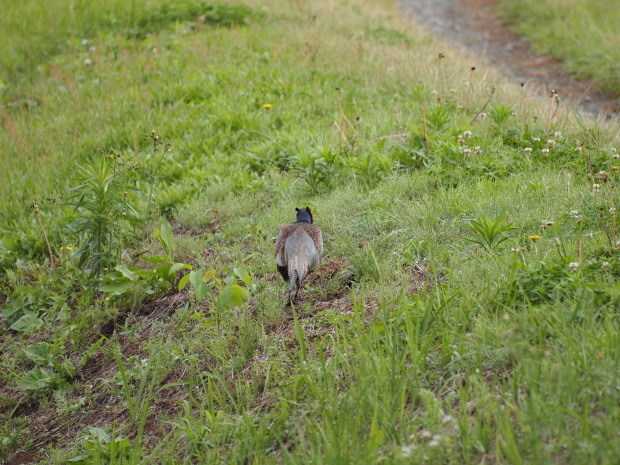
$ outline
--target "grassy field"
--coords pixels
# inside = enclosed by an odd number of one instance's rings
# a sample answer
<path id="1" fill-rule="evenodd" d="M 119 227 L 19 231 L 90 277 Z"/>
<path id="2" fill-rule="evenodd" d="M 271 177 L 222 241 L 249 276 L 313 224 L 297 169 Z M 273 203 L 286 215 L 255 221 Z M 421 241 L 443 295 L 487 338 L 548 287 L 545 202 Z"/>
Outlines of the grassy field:
<path id="1" fill-rule="evenodd" d="M 620 96 L 620 26 L 620 16 L 617 12 L 618 4 L 614 1 L 560 0 L 534 1 L 500 0 L 499 8 L 505 19 L 514 26 L 515 30 L 529 39 L 537 51 L 550 54 L 564 61 L 567 70 L 580 77 L 594 78 L 605 90 L 616 96 Z"/>
<path id="2" fill-rule="evenodd" d="M 207 3 L 193 0 L 86 3 L 78 0 L 56 0 L 44 13 L 32 2 L 0 2 L 10 13 L 3 17 L 2 67 L 0 151 L 0 457 L 10 463 L 166 464 L 181 463 L 297 464 L 388 463 L 520 464 L 561 463 L 605 464 L 620 461 L 619 283 L 620 265 L 616 209 L 620 171 L 618 123 L 585 120 L 550 101 L 535 101 L 479 64 L 474 72 L 467 60 L 406 22 L 391 2 L 364 1 Z M 285 286 L 275 269 L 274 242 L 280 225 L 294 221 L 295 206 L 311 205 L 325 240 L 326 255 L 293 308 L 285 306 Z"/>

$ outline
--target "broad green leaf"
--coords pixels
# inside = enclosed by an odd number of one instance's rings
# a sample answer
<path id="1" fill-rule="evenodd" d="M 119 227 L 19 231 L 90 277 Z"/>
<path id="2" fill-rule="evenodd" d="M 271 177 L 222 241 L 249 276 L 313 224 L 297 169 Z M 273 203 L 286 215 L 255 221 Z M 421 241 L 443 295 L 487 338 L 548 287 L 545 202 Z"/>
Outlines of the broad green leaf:
<path id="1" fill-rule="evenodd" d="M 239 278 L 242 282 L 248 286 L 252 286 L 252 278 L 248 271 L 244 268 L 236 268 L 235 267 L 234 272 Z"/>
<path id="2" fill-rule="evenodd" d="M 238 285 L 234 284 L 229 284 L 222 289 L 219 299 L 217 304 L 219 308 L 228 308 L 232 306 L 240 307 L 243 303 L 250 295 L 248 290 Z"/>
<path id="3" fill-rule="evenodd" d="M 49 344 L 45 343 L 38 344 L 32 345 L 22 349 L 28 358 L 37 363 L 48 363 L 50 359 L 49 354 L 50 348 Z"/>
<path id="4" fill-rule="evenodd" d="M 91 438 L 95 439 L 97 442 L 102 443 L 106 443 L 110 441 L 110 437 L 108 433 L 103 429 L 98 427 L 88 426 L 90 427 L 87 427 L 88 432 Z"/>
<path id="5" fill-rule="evenodd" d="M 131 444 L 128 438 L 117 438 L 109 443 L 108 442 L 107 447 L 110 452 L 111 456 L 117 456 L 119 452 L 129 451 Z"/>
<path id="6" fill-rule="evenodd" d="M 118 282 L 106 283 L 99 286 L 100 291 L 108 293 L 113 296 L 122 294 L 132 287 L 132 283 L 129 281 Z"/>
<path id="7" fill-rule="evenodd" d="M 207 282 L 208 281 L 215 276 L 216 272 L 216 270 L 212 269 L 208 271 L 207 271 L 203 277 L 202 280 L 203 282 Z"/>
<path id="8" fill-rule="evenodd" d="M 210 289 L 203 283 L 202 282 L 200 286 L 196 288 L 196 296 L 197 300 L 203 300 L 209 293 Z"/>
<path id="9" fill-rule="evenodd" d="M 13 330 L 22 332 L 31 333 L 39 329 L 43 326 L 43 322 L 37 315 L 32 313 L 28 313 L 13 323 L 9 328 Z"/>
<path id="10" fill-rule="evenodd" d="M 151 257 L 143 257 L 143 260 L 147 261 L 151 263 L 164 263 L 168 262 L 168 258 L 166 257 L 158 256 L 155 256 Z"/>
<path id="11" fill-rule="evenodd" d="M 183 290 L 186 286 L 189 281 L 190 277 L 190 275 L 189 273 L 184 276 L 183 276 L 179 282 L 178 287 L 179 292 Z"/>
<path id="12" fill-rule="evenodd" d="M 170 273 L 174 273 L 176 274 L 179 270 L 183 269 L 187 269 L 191 270 L 194 268 L 190 265 L 188 264 L 178 263 L 174 263 L 170 268 Z"/>
<path id="13" fill-rule="evenodd" d="M 131 267 L 131 268 L 124 264 L 122 265 L 118 265 L 114 268 L 118 271 L 126 278 L 132 281 L 135 281 L 139 279 L 139 272 L 138 274 L 139 269 L 136 267 Z"/>
<path id="14" fill-rule="evenodd" d="M 15 313 L 21 310 L 23 306 L 20 300 L 16 299 L 12 299 L 6 302 L 5 302 L 0 313 L 0 314 L 6 318 L 8 318 Z"/>
<path id="15" fill-rule="evenodd" d="M 199 272 L 194 270 L 189 273 L 189 279 L 191 283 L 192 283 L 194 287 L 198 287 L 200 285 L 201 281 L 201 279 L 199 275 Z"/>
<path id="16" fill-rule="evenodd" d="M 55 375 L 51 373 L 46 370 L 39 367 L 36 367 L 24 374 L 18 382 L 18 385 L 22 388 L 28 390 L 35 390 L 44 389 L 50 386 L 54 383 L 55 379 Z"/>
<path id="17" fill-rule="evenodd" d="M 162 224 L 160 229 L 155 228 L 155 234 L 163 248 L 171 255 L 174 250 L 174 237 L 172 229 L 170 225 L 166 220 Z"/>

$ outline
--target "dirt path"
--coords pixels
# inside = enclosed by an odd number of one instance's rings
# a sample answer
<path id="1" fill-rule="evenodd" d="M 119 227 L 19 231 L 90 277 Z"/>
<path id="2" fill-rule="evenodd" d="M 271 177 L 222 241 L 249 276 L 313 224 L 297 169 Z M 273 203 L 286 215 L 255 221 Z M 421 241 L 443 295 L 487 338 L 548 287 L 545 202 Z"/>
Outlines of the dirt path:
<path id="1" fill-rule="evenodd" d="M 530 92 L 535 89 L 542 94 L 548 94 L 551 89 L 558 90 L 561 100 L 576 104 L 581 111 L 594 116 L 599 115 L 609 118 L 620 114 L 620 100 L 601 92 L 592 80 L 575 80 L 563 70 L 561 62 L 547 55 L 537 55 L 533 53 L 528 42 L 510 31 L 505 24 L 500 21 L 499 16 L 494 10 L 497 0 L 400 0 L 402 10 L 414 19 L 435 33 L 445 36 L 456 46 L 475 56 L 483 56 L 486 61 L 500 69 L 505 75 L 516 83 L 525 82 Z"/>

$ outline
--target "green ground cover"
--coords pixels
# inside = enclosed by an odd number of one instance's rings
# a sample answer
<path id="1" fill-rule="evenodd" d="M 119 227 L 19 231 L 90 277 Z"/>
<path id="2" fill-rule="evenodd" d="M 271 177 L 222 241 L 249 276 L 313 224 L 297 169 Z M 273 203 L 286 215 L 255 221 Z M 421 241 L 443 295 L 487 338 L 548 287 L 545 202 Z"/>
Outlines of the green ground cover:
<path id="1" fill-rule="evenodd" d="M 564 61 L 566 69 L 580 77 L 593 78 L 606 90 L 616 96 L 620 96 L 620 21 L 617 1 L 561 0 L 546 0 L 542 1 L 526 0 L 500 0 L 499 9 L 508 23 L 513 25 L 515 31 L 526 36 L 531 42 L 536 51 L 547 53 Z"/>
<path id="2" fill-rule="evenodd" d="M 0 47 L 15 57 L 2 68 L 0 183 L 0 457 L 47 463 L 320 463 L 615 463 L 620 457 L 619 327 L 620 271 L 616 217 L 619 172 L 617 123 L 585 120 L 550 101 L 537 102 L 472 64 L 405 22 L 392 3 L 331 1 L 312 4 L 279 1 L 215 4 L 188 0 L 90 4 L 61 0 L 44 15 L 30 2 L 11 3 L 11 17 L 27 19 L 31 27 L 22 29 L 13 21 Z M 280 225 L 294 220 L 294 206 L 311 205 L 325 240 L 326 254 L 295 308 L 284 306 L 285 286 L 275 269 L 272 247 Z"/>

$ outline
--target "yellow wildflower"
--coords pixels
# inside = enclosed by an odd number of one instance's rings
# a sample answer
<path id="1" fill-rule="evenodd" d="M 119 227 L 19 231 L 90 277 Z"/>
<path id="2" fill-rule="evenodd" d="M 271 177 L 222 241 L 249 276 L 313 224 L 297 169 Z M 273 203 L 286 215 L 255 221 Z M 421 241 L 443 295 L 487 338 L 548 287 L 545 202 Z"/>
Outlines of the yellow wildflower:
<path id="1" fill-rule="evenodd" d="M 109 157 L 110 159 L 114 159 L 117 157 L 113 154 L 110 154 Z"/>
<path id="2" fill-rule="evenodd" d="M 529 239 L 534 240 L 538 240 L 542 238 L 542 237 L 537 235 L 536 235 L 529 236 Z"/>
<path id="3" fill-rule="evenodd" d="M 152 135 L 155 135 L 156 131 L 155 129 L 152 129 L 151 132 Z"/>
<path id="4" fill-rule="evenodd" d="M 269 109 L 273 107 L 273 105 L 268 103 L 267 104 L 263 104 L 262 107 L 265 109 Z"/>
<path id="5" fill-rule="evenodd" d="M 611 169 L 615 171 L 620 169 L 618 166 L 612 166 Z"/>
<path id="6" fill-rule="evenodd" d="M 108 271 L 110 269 L 106 267 L 103 268 L 104 271 Z"/>
<path id="7" fill-rule="evenodd" d="M 126 216 L 126 212 L 124 210 L 122 213 L 123 216 Z"/>

